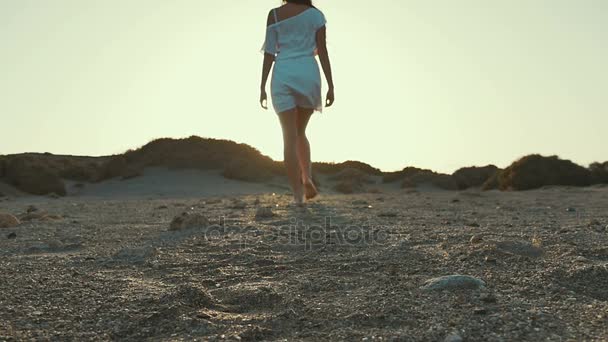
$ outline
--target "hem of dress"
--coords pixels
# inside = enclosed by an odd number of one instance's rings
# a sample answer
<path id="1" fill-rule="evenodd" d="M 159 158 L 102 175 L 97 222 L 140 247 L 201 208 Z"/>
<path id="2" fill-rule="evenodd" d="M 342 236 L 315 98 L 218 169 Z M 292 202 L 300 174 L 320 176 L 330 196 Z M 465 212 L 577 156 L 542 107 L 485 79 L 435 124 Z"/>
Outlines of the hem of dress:
<path id="1" fill-rule="evenodd" d="M 295 106 L 281 111 L 279 112 L 275 110 L 276 114 L 278 115 L 282 113 L 290 111 L 297 108 L 312 109 L 314 114 L 315 111 L 321 113 L 322 113 L 322 106 L 320 107 L 309 107 L 299 106 Z"/>

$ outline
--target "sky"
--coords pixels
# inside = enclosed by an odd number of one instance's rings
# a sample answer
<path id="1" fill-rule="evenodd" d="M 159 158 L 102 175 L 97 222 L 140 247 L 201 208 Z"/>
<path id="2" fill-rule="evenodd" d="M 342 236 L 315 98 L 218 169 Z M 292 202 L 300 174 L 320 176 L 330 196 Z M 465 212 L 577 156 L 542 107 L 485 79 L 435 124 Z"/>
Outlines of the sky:
<path id="1" fill-rule="evenodd" d="M 319 0 L 315 2 L 327 17 L 328 47 L 334 72 L 336 102 L 334 106 L 312 116 L 308 131 L 313 161 L 361 160 L 388 172 L 412 165 L 449 173 L 463 166 L 494 164 L 502 168 L 526 154 L 558 155 L 583 165 L 608 159 L 608 62 L 608 0 L 400 0 L 352 1 Z M 282 137 L 277 115 L 258 106 L 263 41 L 268 10 L 281 4 L 279 0 L 45 0 L 0 0 L 0 154 L 38 152 L 95 156 L 121 153 L 161 137 L 179 138 L 194 135 L 232 140 L 250 145 L 276 160 L 282 160 Z"/>

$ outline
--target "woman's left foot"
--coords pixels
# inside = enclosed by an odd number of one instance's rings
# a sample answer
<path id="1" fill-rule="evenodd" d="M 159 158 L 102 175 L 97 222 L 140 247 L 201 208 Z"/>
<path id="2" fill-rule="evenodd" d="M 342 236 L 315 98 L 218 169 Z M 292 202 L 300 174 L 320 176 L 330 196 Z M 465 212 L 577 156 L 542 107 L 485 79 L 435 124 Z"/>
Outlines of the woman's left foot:
<path id="1" fill-rule="evenodd" d="M 315 186 L 312 180 L 313 179 L 309 179 L 304 181 L 305 196 L 306 200 L 309 200 L 314 198 L 318 195 L 318 191 Z"/>

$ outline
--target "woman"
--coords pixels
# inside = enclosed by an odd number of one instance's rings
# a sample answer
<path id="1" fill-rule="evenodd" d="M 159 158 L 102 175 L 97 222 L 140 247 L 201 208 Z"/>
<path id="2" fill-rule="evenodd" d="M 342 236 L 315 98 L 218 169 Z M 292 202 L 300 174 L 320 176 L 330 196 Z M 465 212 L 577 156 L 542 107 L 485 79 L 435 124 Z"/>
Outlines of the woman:
<path id="1" fill-rule="evenodd" d="M 274 66 L 271 84 L 271 96 L 274 109 L 279 117 L 283 132 L 284 148 L 284 160 L 291 187 L 293 191 L 295 204 L 302 206 L 305 200 L 313 199 L 319 193 L 313 182 L 310 155 L 310 147 L 305 131 L 309 120 L 314 111 L 322 112 L 321 87 L 320 71 L 314 55 L 318 55 L 329 87 L 326 99 L 326 106 L 330 107 L 334 101 L 334 87 L 326 43 L 325 17 L 322 12 L 313 6 L 311 0 L 286 0 L 281 7 L 271 10 L 268 16 L 265 42 L 263 47 L 264 57 L 261 86 L 260 105 L 267 110 L 266 84 L 273 62 Z"/>

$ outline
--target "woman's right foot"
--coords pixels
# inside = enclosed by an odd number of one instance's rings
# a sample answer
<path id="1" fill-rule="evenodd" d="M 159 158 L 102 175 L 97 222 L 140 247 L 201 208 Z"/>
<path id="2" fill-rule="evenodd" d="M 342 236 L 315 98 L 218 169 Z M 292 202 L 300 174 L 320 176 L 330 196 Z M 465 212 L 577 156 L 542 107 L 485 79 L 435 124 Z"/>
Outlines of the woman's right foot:
<path id="1" fill-rule="evenodd" d="M 295 191 L 294 194 L 294 198 L 292 203 L 298 206 L 302 206 L 305 205 L 305 192 L 303 188 L 301 186 L 299 190 L 300 191 Z"/>

